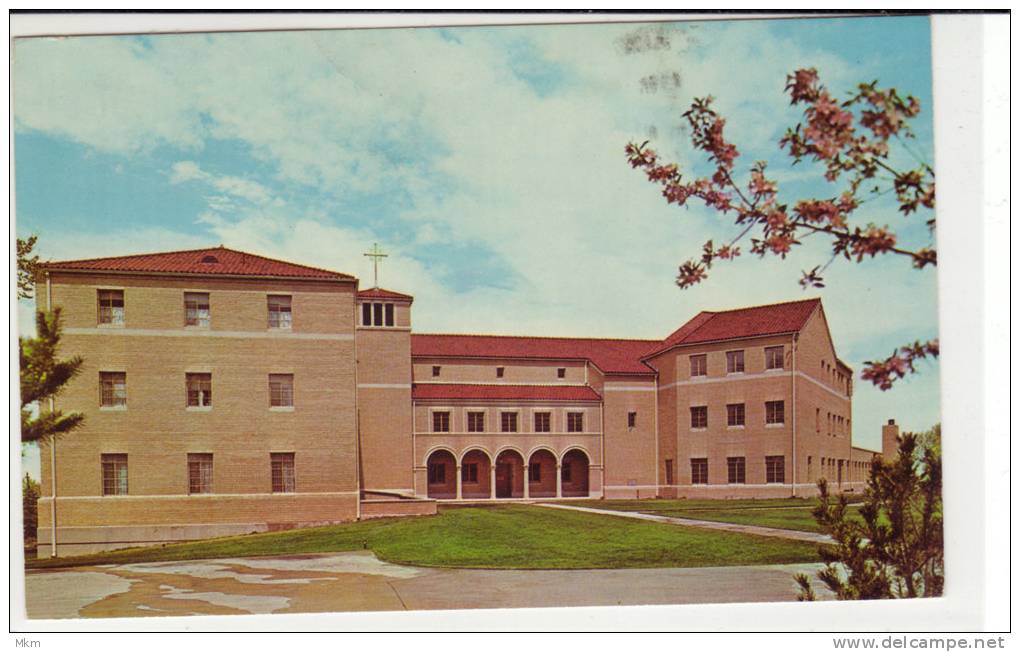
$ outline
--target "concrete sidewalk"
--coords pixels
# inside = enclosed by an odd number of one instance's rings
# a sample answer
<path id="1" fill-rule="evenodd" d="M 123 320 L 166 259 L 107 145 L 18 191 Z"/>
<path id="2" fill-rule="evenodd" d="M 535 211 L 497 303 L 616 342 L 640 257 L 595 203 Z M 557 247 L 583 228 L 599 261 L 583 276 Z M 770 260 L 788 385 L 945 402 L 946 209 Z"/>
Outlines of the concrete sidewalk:
<path id="1" fill-rule="evenodd" d="M 27 614 L 32 619 L 368 611 L 686 604 L 795 601 L 798 591 L 793 575 L 805 572 L 811 579 L 819 599 L 832 599 L 832 594 L 814 577 L 821 564 L 690 568 L 559 570 L 485 570 L 406 567 L 382 562 L 369 551 L 346 553 L 108 565 L 55 570 L 31 570 L 26 573 Z"/>
<path id="2" fill-rule="evenodd" d="M 777 528 L 675 517 L 671 517 L 638 512 L 610 510 L 551 503 L 535 503 L 539 506 L 550 508 L 570 510 L 670 524 L 733 532 L 745 534 L 764 536 L 818 543 L 833 543 L 832 538 L 824 534 Z"/>

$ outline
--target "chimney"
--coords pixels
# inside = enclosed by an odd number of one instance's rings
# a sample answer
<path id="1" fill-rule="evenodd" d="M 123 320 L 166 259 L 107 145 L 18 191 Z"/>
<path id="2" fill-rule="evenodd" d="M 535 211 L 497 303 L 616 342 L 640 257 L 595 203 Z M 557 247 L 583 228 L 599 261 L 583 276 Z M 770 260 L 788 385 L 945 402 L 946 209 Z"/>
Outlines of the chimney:
<path id="1" fill-rule="evenodd" d="M 894 419 L 890 418 L 886 425 L 882 425 L 882 456 L 884 461 L 888 463 L 894 460 L 897 456 L 898 452 L 899 428 Z"/>

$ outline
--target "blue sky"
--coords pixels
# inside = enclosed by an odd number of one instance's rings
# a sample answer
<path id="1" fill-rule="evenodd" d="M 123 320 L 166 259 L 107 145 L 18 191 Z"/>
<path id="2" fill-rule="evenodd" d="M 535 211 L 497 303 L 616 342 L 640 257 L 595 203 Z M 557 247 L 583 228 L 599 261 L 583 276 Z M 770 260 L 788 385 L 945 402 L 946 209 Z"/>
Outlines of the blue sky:
<path id="1" fill-rule="evenodd" d="M 811 165 L 789 167 L 777 139 L 799 117 L 782 92 L 786 73 L 812 65 L 838 95 L 872 79 L 915 95 L 923 104 L 912 149 L 932 162 L 930 27 L 925 17 L 420 29 L 30 39 L 16 42 L 14 68 L 16 229 L 19 235 L 37 234 L 45 258 L 81 258 L 223 244 L 372 278 L 370 264 L 361 254 L 376 241 L 391 254 L 381 267 L 382 285 L 415 295 L 416 330 L 661 338 L 699 311 L 803 298 L 798 272 L 827 260 L 824 241 L 808 242 L 787 261 L 744 259 L 717 269 L 703 285 L 683 292 L 673 284 L 677 263 L 698 252 L 705 239 L 733 236 L 735 228 L 703 208 L 667 207 L 655 188 L 627 166 L 622 147 L 629 141 L 650 139 L 658 151 L 694 170 L 700 166 L 679 126 L 692 97 L 713 94 L 745 167 L 758 158 L 771 161 L 785 199 L 834 194 Z M 912 270 L 906 260 L 880 259 L 857 265 L 837 261 L 829 270 L 827 288 L 809 293 L 823 298 L 839 355 L 856 369 L 905 342 L 936 336 L 936 273 Z M 885 394 L 858 382 L 854 406 L 855 441 L 877 446 L 880 424 L 890 416 L 912 429 L 925 429 L 938 420 L 938 365 L 926 363 L 921 372 Z M 860 218 L 895 226 L 910 245 L 925 242 L 924 216 L 903 219 L 886 200 L 876 200 Z M 30 303 L 20 310 L 23 329 L 31 325 Z"/>

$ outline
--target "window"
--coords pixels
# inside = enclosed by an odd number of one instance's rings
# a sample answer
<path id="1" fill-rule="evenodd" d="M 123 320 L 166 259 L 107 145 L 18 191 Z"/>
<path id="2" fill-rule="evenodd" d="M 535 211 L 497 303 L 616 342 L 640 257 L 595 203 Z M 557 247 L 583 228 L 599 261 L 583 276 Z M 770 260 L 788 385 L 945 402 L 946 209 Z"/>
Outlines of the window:
<path id="1" fill-rule="evenodd" d="M 464 463 L 461 468 L 461 478 L 463 483 L 478 483 L 478 463 Z"/>
<path id="2" fill-rule="evenodd" d="M 497 367 L 496 370 L 496 377 L 499 378 L 503 378 L 504 376 L 504 367 Z"/>
<path id="3" fill-rule="evenodd" d="M 566 369 L 564 368 L 558 368 L 557 371 L 557 377 L 561 379 L 565 378 L 566 376 Z"/>
<path id="4" fill-rule="evenodd" d="M 103 495 L 128 495 L 128 462 L 126 454 L 102 454 L 101 459 L 103 490 Z"/>
<path id="5" fill-rule="evenodd" d="M 394 304 L 385 304 L 384 312 L 385 326 L 390 327 L 394 326 Z"/>
<path id="6" fill-rule="evenodd" d="M 690 460 L 691 466 L 691 484 L 708 484 L 708 462 L 707 458 L 693 458 Z"/>
<path id="7" fill-rule="evenodd" d="M 205 453 L 191 453 L 187 454 L 188 470 L 189 494 L 203 494 L 212 493 L 213 479 L 213 455 Z"/>
<path id="8" fill-rule="evenodd" d="M 100 372 L 100 382 L 101 398 L 100 405 L 103 407 L 126 407 L 126 373 L 122 372 Z"/>
<path id="9" fill-rule="evenodd" d="M 690 415 L 691 419 L 690 424 L 690 428 L 707 428 L 708 424 L 708 410 L 707 406 L 692 406 L 690 409 Z"/>
<path id="10" fill-rule="evenodd" d="M 291 297 L 288 295 L 270 295 L 267 297 L 268 309 L 268 327 L 272 329 L 290 329 L 292 326 L 292 314 Z"/>
<path id="11" fill-rule="evenodd" d="M 567 432 L 584 432 L 583 420 L 584 414 L 579 412 L 572 412 L 567 414 Z"/>
<path id="12" fill-rule="evenodd" d="M 294 401 L 293 374 L 269 374 L 270 407 L 293 407 Z"/>
<path id="13" fill-rule="evenodd" d="M 439 366 L 432 366 L 432 377 L 439 377 L 441 373 L 441 367 Z"/>
<path id="14" fill-rule="evenodd" d="M 766 472 L 766 483 L 784 483 L 785 479 L 784 456 L 768 456 L 765 458 Z"/>
<path id="15" fill-rule="evenodd" d="M 485 412 L 468 412 L 468 432 L 485 432 Z"/>
<path id="16" fill-rule="evenodd" d="M 124 294 L 123 290 L 98 290 L 98 324 L 123 325 L 125 316 L 124 311 Z"/>
<path id="17" fill-rule="evenodd" d="M 395 311 L 394 304 L 377 302 L 378 303 L 362 303 L 362 326 L 384 326 L 391 327 L 395 325 Z"/>
<path id="18" fill-rule="evenodd" d="M 188 326 L 207 328 L 210 326 L 210 305 L 208 293 L 199 293 L 185 292 L 184 297 L 185 319 L 185 325 Z"/>
<path id="19" fill-rule="evenodd" d="M 295 470 L 294 453 L 271 453 L 272 493 L 291 493 L 295 491 Z"/>
<path id="20" fill-rule="evenodd" d="M 447 411 L 438 411 L 433 413 L 433 432 L 450 432 L 450 413 Z"/>
<path id="21" fill-rule="evenodd" d="M 820 433 L 820 408 L 816 408 L 816 421 L 815 419 L 816 427 L 816 433 Z"/>
<path id="22" fill-rule="evenodd" d="M 517 432 L 518 428 L 518 414 L 515 412 L 501 412 L 501 432 Z"/>
<path id="23" fill-rule="evenodd" d="M 744 373 L 744 351 L 739 350 L 737 351 L 730 351 L 726 353 L 727 363 L 727 373 Z"/>
<path id="24" fill-rule="evenodd" d="M 701 354 L 699 355 L 694 355 L 690 356 L 690 377 L 707 376 L 707 354 Z"/>
<path id="25" fill-rule="evenodd" d="M 745 457 L 727 457 L 728 484 L 741 484 L 745 483 Z"/>
<path id="26" fill-rule="evenodd" d="M 536 412 L 534 415 L 534 432 L 551 432 L 551 412 Z"/>
<path id="27" fill-rule="evenodd" d="M 745 404 L 741 403 L 739 404 L 727 404 L 727 426 L 745 426 Z"/>
<path id="28" fill-rule="evenodd" d="M 529 481 L 534 483 L 541 482 L 541 464 L 537 462 L 532 462 L 529 466 Z"/>
<path id="29" fill-rule="evenodd" d="M 765 368 L 768 370 L 784 368 L 784 346 L 777 346 L 773 347 L 765 347 Z"/>
<path id="30" fill-rule="evenodd" d="M 785 421 L 785 410 L 784 401 L 765 401 L 766 424 L 783 424 Z"/>
<path id="31" fill-rule="evenodd" d="M 670 485 L 674 484 L 674 474 L 673 459 L 665 459 L 665 472 L 666 484 Z"/>
<path id="32" fill-rule="evenodd" d="M 572 480 L 572 466 L 568 463 L 563 463 L 561 470 L 561 483 L 570 483 Z"/>
<path id="33" fill-rule="evenodd" d="M 362 303 L 362 326 L 372 326 L 372 303 Z"/>
<path id="34" fill-rule="evenodd" d="M 428 466 L 428 484 L 445 484 L 446 481 L 445 474 L 446 465 L 442 463 L 430 463 Z"/>
<path id="35" fill-rule="evenodd" d="M 628 427 L 633 429 L 636 425 L 637 416 L 637 412 L 629 412 L 627 417 L 628 421 Z"/>
<path id="36" fill-rule="evenodd" d="M 383 326 L 383 303 L 373 303 L 373 326 Z"/>
<path id="37" fill-rule="evenodd" d="M 211 374 L 207 373 L 186 373 L 186 405 L 189 407 L 211 407 L 212 403 L 211 388 Z"/>

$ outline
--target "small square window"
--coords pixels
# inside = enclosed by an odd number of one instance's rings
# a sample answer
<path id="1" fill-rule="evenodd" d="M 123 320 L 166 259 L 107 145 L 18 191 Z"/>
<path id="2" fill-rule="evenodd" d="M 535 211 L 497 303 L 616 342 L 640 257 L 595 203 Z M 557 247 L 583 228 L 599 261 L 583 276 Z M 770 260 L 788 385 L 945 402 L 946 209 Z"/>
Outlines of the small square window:
<path id="1" fill-rule="evenodd" d="M 268 313 L 268 327 L 272 329 L 290 329 L 292 326 L 292 313 L 291 296 L 287 295 L 268 295 L 267 299 Z"/>
<path id="2" fill-rule="evenodd" d="M 739 404 L 727 404 L 727 426 L 741 426 L 745 425 L 745 405 L 741 403 Z"/>
<path id="3" fill-rule="evenodd" d="M 536 412 L 534 415 L 534 432 L 550 432 L 551 428 L 551 412 Z"/>
<path id="4" fill-rule="evenodd" d="M 707 376 L 707 354 L 701 354 L 699 355 L 694 355 L 690 356 L 690 376 L 694 377 Z"/>
<path id="5" fill-rule="evenodd" d="M 441 367 L 439 366 L 432 366 L 432 377 L 439 377 L 441 372 Z"/>
<path id="6" fill-rule="evenodd" d="M 561 379 L 565 378 L 566 376 L 566 369 L 564 368 L 558 368 L 557 371 L 557 377 Z"/>
<path id="7" fill-rule="evenodd" d="M 630 411 L 632 412 L 628 412 L 627 418 L 628 420 L 628 427 L 633 429 L 636 425 L 637 417 L 637 412 Z"/>
<path id="8" fill-rule="evenodd" d="M 295 469 L 295 453 L 271 453 L 272 493 L 292 493 L 296 490 Z"/>
<path id="9" fill-rule="evenodd" d="M 186 376 L 186 405 L 189 407 L 211 407 L 212 403 L 211 380 L 211 374 L 207 373 L 188 373 Z"/>
<path id="10" fill-rule="evenodd" d="M 726 353 L 727 363 L 727 373 L 744 373 L 744 350 L 739 350 L 737 351 L 730 351 Z"/>
<path id="11" fill-rule="evenodd" d="M 433 413 L 433 432 L 450 432 L 450 413 L 447 411 L 438 411 Z"/>
<path id="12" fill-rule="evenodd" d="M 294 404 L 294 379 L 293 374 L 269 374 L 270 407 L 292 407 Z"/>
<path id="13" fill-rule="evenodd" d="M 707 428 L 708 424 L 708 406 L 692 406 L 690 409 L 690 428 Z"/>
<path id="14" fill-rule="evenodd" d="M 496 370 L 496 377 L 499 378 L 503 378 L 504 376 L 504 367 L 497 367 Z"/>
<path id="15" fill-rule="evenodd" d="M 189 292 L 184 294 L 185 324 L 187 326 L 206 328 L 210 327 L 211 319 L 209 293 L 193 293 Z"/>
<path id="16" fill-rule="evenodd" d="M 580 412 L 572 412 L 567 414 L 567 432 L 584 432 L 584 414 Z"/>
<path id="17" fill-rule="evenodd" d="M 518 414 L 515 412 L 501 412 L 501 432 L 517 432 L 518 428 Z"/>
<path id="18" fill-rule="evenodd" d="M 128 495 L 128 456 L 125 454 L 101 454 L 101 461 L 103 495 Z"/>
<path id="19" fill-rule="evenodd" d="M 126 373 L 122 372 L 100 372 L 100 405 L 103 407 L 126 407 Z"/>
<path id="20" fill-rule="evenodd" d="M 125 320 L 124 299 L 124 290 L 98 290 L 97 296 L 98 306 L 98 324 L 123 325 Z"/>

